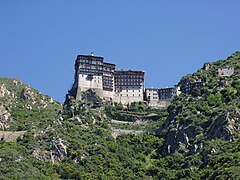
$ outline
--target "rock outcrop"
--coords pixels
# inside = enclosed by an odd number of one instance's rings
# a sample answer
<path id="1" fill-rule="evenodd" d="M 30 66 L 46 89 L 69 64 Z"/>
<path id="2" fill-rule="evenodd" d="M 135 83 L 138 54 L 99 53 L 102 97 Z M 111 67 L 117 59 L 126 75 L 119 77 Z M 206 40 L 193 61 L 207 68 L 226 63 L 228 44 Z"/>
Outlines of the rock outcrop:
<path id="1" fill-rule="evenodd" d="M 216 138 L 220 138 L 231 141 L 234 140 L 235 140 L 235 135 L 240 133 L 240 127 L 237 126 L 240 124 L 239 114 L 240 115 L 238 110 L 236 110 L 233 115 L 234 116 L 230 116 L 230 113 L 228 112 L 224 115 L 220 116 L 215 120 L 211 126 L 207 136 L 210 139 Z"/>
<path id="2" fill-rule="evenodd" d="M 60 162 L 63 158 L 67 156 L 67 145 L 64 144 L 61 138 L 57 139 L 59 140 L 53 140 L 52 143 L 52 154 L 54 162 Z"/>
<path id="3" fill-rule="evenodd" d="M 10 93 L 7 89 L 5 85 L 3 83 L 0 88 L 0 97 L 5 97 L 9 95 Z"/>
<path id="4" fill-rule="evenodd" d="M 4 130 L 5 129 L 9 127 L 10 127 L 11 119 L 12 121 L 11 114 L 2 106 L 0 106 L 0 128 Z"/>

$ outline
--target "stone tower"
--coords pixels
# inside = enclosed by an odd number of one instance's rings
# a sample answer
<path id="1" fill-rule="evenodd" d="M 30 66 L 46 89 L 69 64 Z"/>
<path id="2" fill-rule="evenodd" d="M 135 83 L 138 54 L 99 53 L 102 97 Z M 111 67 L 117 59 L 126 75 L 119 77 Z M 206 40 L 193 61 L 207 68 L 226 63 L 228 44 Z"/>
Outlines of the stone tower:
<path id="1" fill-rule="evenodd" d="M 103 57 L 95 56 L 93 54 L 89 55 L 78 55 L 75 62 L 75 70 L 74 83 L 71 90 L 69 92 L 75 99 L 80 100 L 82 99 L 82 93 L 90 89 L 94 91 L 99 97 L 104 98 L 102 99 L 107 98 L 111 100 L 114 98 L 114 76 L 115 64 L 105 63 Z"/>

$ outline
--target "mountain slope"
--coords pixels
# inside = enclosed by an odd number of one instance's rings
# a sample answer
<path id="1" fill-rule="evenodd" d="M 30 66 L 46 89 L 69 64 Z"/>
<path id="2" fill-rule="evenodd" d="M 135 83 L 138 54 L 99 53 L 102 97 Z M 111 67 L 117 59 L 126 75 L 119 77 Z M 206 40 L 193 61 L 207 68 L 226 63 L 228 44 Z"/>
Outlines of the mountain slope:
<path id="1" fill-rule="evenodd" d="M 0 78 L 0 126 L 2 131 L 0 133 L 1 137 L 0 146 L 0 179 L 58 179 L 59 175 L 54 171 L 50 162 L 42 161 L 35 158 L 32 153 L 31 145 L 36 144 L 39 140 L 37 135 L 47 128 L 57 119 L 57 115 L 61 107 L 61 105 L 48 96 L 44 95 L 36 90 L 16 79 L 8 78 Z M 39 144 L 35 149 L 42 147 Z M 7 141 L 15 141 L 13 142 L 5 142 Z"/>
<path id="2" fill-rule="evenodd" d="M 2 129 L 14 131 L 19 130 L 17 131 L 24 130 L 35 130 L 44 129 L 56 119 L 58 113 L 61 108 L 60 103 L 56 102 L 49 96 L 44 95 L 38 91 L 16 79 L 6 78 L 0 78 L 0 114 L 2 122 L 0 122 Z M 5 123 L 2 121 L 6 121 Z"/>
<path id="3" fill-rule="evenodd" d="M 3 130 L 14 131 L 23 131 L 22 137 L 18 138 L 15 142 L 6 142 L 3 137 L 0 143 L 0 178 L 5 179 L 29 178 L 40 179 L 173 179 L 240 179 L 240 124 L 239 120 L 240 100 L 240 53 L 236 52 L 226 60 L 209 63 L 207 67 L 200 69 L 195 73 L 183 77 L 179 82 L 179 86 L 186 91 L 179 96 L 173 99 L 172 103 L 166 111 L 152 109 L 143 103 L 134 103 L 125 108 L 120 104 L 98 108 L 93 108 L 90 102 L 82 101 L 76 101 L 70 96 L 63 106 L 44 95 L 15 79 L 0 78 L 0 124 Z M 218 76 L 217 69 L 225 66 L 233 66 L 235 70 L 234 75 L 223 77 Z M 113 131 L 120 129 L 126 132 L 134 132 L 131 134 L 124 134 L 113 137 Z M 133 133 L 138 131 L 142 133 Z"/>

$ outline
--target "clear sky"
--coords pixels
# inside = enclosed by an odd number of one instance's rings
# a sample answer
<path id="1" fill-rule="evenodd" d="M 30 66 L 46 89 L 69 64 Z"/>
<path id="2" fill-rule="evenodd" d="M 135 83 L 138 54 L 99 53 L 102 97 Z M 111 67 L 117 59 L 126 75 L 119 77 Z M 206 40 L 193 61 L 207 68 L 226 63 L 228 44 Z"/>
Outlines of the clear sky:
<path id="1" fill-rule="evenodd" d="M 0 76 L 9 77 L 15 77 L 46 94 L 50 95 L 57 100 L 63 102 L 66 93 L 73 83 L 74 69 L 74 64 L 77 54 L 88 54 L 93 51 L 96 55 L 103 56 L 107 62 L 115 63 L 119 69 L 145 70 L 145 87 L 165 87 L 177 84 L 181 77 L 189 73 L 193 73 L 207 61 L 213 61 L 225 58 L 234 52 L 240 50 L 240 17 L 239 10 L 240 0 L 203 0 L 199 1 L 187 0 L 153 0 L 149 1 L 139 0 L 124 0 L 118 1 L 106 0 L 0 0 Z"/>

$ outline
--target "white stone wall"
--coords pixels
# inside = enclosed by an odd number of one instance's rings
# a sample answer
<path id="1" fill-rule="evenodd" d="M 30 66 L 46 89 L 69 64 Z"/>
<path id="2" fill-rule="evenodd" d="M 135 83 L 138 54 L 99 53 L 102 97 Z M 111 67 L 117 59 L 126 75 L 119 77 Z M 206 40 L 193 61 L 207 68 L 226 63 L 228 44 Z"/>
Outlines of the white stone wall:
<path id="1" fill-rule="evenodd" d="M 139 86 L 125 86 L 127 87 L 122 87 L 121 91 L 120 89 L 116 89 L 115 96 L 115 102 L 121 102 L 121 103 L 126 105 L 127 104 L 131 104 L 129 103 L 143 101 L 143 88 L 141 85 L 139 89 Z"/>
<path id="2" fill-rule="evenodd" d="M 109 101 L 115 102 L 115 92 L 113 91 L 103 91 L 103 99 Z"/>
<path id="3" fill-rule="evenodd" d="M 234 68 L 232 67 L 222 67 L 224 68 L 219 68 L 218 71 L 218 75 L 221 76 L 230 76 L 234 74 Z"/>
<path id="4" fill-rule="evenodd" d="M 92 89 L 101 97 L 103 97 L 103 89 L 102 80 L 102 76 L 93 76 L 92 80 L 88 79 L 88 75 L 86 74 L 78 74 L 78 84 L 77 99 L 81 99 L 81 93 L 87 91 L 88 89 Z"/>
<path id="5" fill-rule="evenodd" d="M 171 99 L 166 99 L 164 100 L 159 100 L 158 102 L 154 101 L 155 102 L 150 102 L 149 105 L 150 106 L 154 108 L 162 109 L 166 109 L 171 103 Z"/>
<path id="6" fill-rule="evenodd" d="M 160 100 L 158 103 L 157 107 L 162 108 L 167 108 L 171 103 L 171 99 L 168 99 L 164 100 Z"/>

